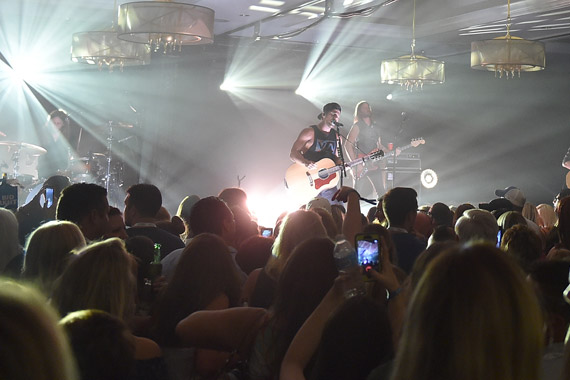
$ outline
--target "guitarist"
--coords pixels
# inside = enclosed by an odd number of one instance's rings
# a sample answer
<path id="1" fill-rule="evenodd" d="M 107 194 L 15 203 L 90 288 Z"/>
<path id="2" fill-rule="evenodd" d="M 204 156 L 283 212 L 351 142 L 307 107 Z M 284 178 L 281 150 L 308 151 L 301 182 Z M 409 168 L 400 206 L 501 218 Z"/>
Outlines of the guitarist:
<path id="1" fill-rule="evenodd" d="M 356 105 L 354 115 L 354 123 L 347 137 L 348 141 L 345 145 L 350 161 L 357 158 L 358 153 L 367 154 L 380 150 L 386 152 L 390 151 L 382 143 L 380 127 L 376 125 L 372 117 L 372 111 L 370 105 L 365 101 L 361 101 Z M 354 186 L 360 193 L 365 194 L 363 187 L 369 181 L 379 198 L 386 190 L 386 162 L 382 161 L 374 164 L 378 167 L 368 168 L 364 165 L 360 165 L 353 171 L 354 181 Z M 400 154 L 397 149 L 396 154 Z"/>
<path id="2" fill-rule="evenodd" d="M 303 165 L 311 170 L 317 167 L 314 163 L 324 158 L 331 158 L 338 166 L 341 162 L 337 155 L 337 134 L 334 128 L 340 117 L 341 113 L 341 108 L 339 104 L 333 102 L 325 105 L 317 118 L 321 121 L 316 125 L 312 125 L 302 130 L 293 145 L 291 149 L 290 157 L 293 162 Z M 319 195 L 331 201 L 332 196 L 338 190 L 335 188 L 322 191 Z"/>

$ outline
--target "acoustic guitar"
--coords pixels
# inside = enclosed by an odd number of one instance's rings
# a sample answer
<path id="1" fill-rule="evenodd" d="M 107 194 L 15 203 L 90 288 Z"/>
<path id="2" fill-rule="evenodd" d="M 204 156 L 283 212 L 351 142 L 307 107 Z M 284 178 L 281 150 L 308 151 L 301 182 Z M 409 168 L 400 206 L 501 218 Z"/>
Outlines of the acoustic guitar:
<path id="1" fill-rule="evenodd" d="M 287 170 L 285 174 L 285 183 L 286 187 L 300 195 L 306 196 L 307 199 L 317 196 L 321 191 L 335 187 L 338 183 L 340 179 L 339 172 L 344 168 L 340 165 L 336 165 L 334 161 L 328 158 L 324 158 L 316 162 L 316 168 L 309 169 L 303 165 L 296 163 L 292 164 Z M 380 150 L 359 158 L 351 162 L 345 163 L 345 168 L 351 168 L 355 166 L 371 160 L 379 160 L 384 156 L 384 152 Z"/>

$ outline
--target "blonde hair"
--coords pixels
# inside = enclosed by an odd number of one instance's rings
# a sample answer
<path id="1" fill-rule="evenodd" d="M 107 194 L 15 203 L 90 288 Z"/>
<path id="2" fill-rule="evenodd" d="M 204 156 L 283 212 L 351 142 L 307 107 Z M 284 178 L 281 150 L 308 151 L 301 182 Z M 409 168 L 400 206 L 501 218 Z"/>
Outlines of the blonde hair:
<path id="1" fill-rule="evenodd" d="M 71 256 L 75 253 L 73 250 L 83 248 L 86 244 L 84 236 L 78 226 L 71 222 L 65 221 L 50 221 L 37 228 L 29 237 L 26 246 L 26 254 L 24 263 L 22 276 L 26 279 L 31 280 L 43 291 L 46 296 L 50 296 L 53 290 L 53 283 L 63 272 Z"/>
<path id="2" fill-rule="evenodd" d="M 279 277 L 294 248 L 303 241 L 313 237 L 327 237 L 327 232 L 319 215 L 312 211 L 298 210 L 289 214 L 284 218 L 280 232 L 274 243 L 272 251 L 272 255 L 266 265 L 266 271 L 275 281 Z"/>
<path id="3" fill-rule="evenodd" d="M 543 345 L 544 341 L 542 316 L 535 293 L 514 262 L 497 248 L 487 244 L 476 244 L 470 246 L 449 250 L 438 257 L 429 265 L 414 292 L 408 311 L 406 323 L 395 362 L 392 380 L 424 379 L 451 380 L 459 379 L 470 380 L 539 380 Z"/>
<path id="4" fill-rule="evenodd" d="M 483 240 L 494 243 L 497 243 L 497 234 L 499 230 L 499 226 L 493 214 L 488 211 L 480 209 L 470 209 L 465 211 L 461 217 L 457 221 L 455 225 L 455 230 L 460 242 L 466 242 L 472 240 Z"/>
<path id="5" fill-rule="evenodd" d="M 47 304 L 47 300 L 37 291 L 6 280 L 0 280 L 0 333 L 2 348 L 2 355 L 0 355 L 0 378 L 14 380 L 74 380 L 78 378 L 75 362 L 67 340 L 61 328 L 57 323 L 58 317 L 55 311 Z"/>
<path id="6" fill-rule="evenodd" d="M 557 224 L 558 218 L 555 211 L 553 206 L 548 204 L 539 204 L 536 208 L 542 222 L 541 227 L 550 228 Z"/>
<path id="7" fill-rule="evenodd" d="M 70 263 L 57 283 L 53 296 L 53 300 L 63 317 L 69 312 L 86 309 L 96 309 L 105 311 L 127 322 L 134 313 L 135 301 L 136 281 L 134 275 L 135 262 L 131 255 L 127 252 L 123 240 L 116 238 L 112 238 L 88 246 L 79 252 L 77 258 Z"/>
<path id="8" fill-rule="evenodd" d="M 18 222 L 13 212 L 4 208 L 0 208 L 0 240 L 2 243 L 2 247 L 0 257 L 0 273 L 4 270 L 9 261 L 16 256 L 21 253 L 21 250 L 18 239 Z"/>

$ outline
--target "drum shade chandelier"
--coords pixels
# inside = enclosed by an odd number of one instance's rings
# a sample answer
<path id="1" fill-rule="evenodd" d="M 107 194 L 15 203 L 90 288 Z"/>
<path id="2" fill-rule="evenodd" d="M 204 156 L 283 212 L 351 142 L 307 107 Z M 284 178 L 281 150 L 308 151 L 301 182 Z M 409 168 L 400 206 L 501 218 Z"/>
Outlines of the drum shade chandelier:
<path id="1" fill-rule="evenodd" d="M 471 68 L 481 70 L 494 71 L 496 76 L 502 77 L 504 75 L 508 78 L 510 73 L 511 78 L 516 74 L 520 77 L 520 72 L 537 71 L 545 69 L 545 48 L 543 43 L 538 41 L 531 41 L 510 35 L 511 20 L 510 9 L 510 0 L 507 0 L 507 21 L 506 25 L 507 31 L 506 36 L 499 37 L 489 40 L 475 41 L 471 43 Z"/>
<path id="2" fill-rule="evenodd" d="M 415 15 L 416 1 L 414 0 L 413 5 L 412 30 L 411 54 L 402 56 L 395 58 L 381 61 L 381 82 L 389 84 L 399 84 L 406 87 L 407 90 L 422 89 L 424 84 L 441 84 L 445 82 L 444 62 L 422 56 L 415 53 Z"/>
<path id="3" fill-rule="evenodd" d="M 117 38 L 117 32 L 112 29 L 109 31 L 95 31 L 74 33 L 72 37 L 71 56 L 72 61 L 87 64 L 98 65 L 100 70 L 104 66 L 108 67 L 111 72 L 116 65 L 122 70 L 126 66 L 144 65 L 150 63 L 150 45 L 137 44 L 121 40 Z"/>
<path id="4" fill-rule="evenodd" d="M 195 45 L 212 43 L 214 36 L 214 11 L 207 7 L 169 1 L 142 1 L 120 4 L 118 12 L 118 38 L 126 41 L 143 44 L 149 44 L 154 51 L 161 50 L 165 53 L 180 51 L 183 45 Z"/>
<path id="5" fill-rule="evenodd" d="M 116 17 L 108 30 L 98 31 L 80 32 L 72 34 L 71 59 L 74 62 L 96 65 L 101 69 L 103 66 L 107 66 L 112 73 L 114 66 L 119 66 L 122 72 L 124 66 L 129 66 L 144 65 L 150 63 L 150 59 L 151 55 L 149 46 L 129 42 L 118 39 L 116 29 L 115 31 Z M 113 12 L 118 8 L 115 0 Z"/>

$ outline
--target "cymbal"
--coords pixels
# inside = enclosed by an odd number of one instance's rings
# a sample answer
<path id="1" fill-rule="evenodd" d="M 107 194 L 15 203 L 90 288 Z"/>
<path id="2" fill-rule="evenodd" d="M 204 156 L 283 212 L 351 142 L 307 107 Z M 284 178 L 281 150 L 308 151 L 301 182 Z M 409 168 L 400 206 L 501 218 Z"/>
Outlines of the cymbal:
<path id="1" fill-rule="evenodd" d="M 44 154 L 48 151 L 42 147 L 32 144 L 22 142 L 4 141 L 0 141 L 0 148 L 3 146 L 11 147 L 15 150 L 19 149 L 21 154 L 22 153 L 35 156 L 39 156 Z"/>

